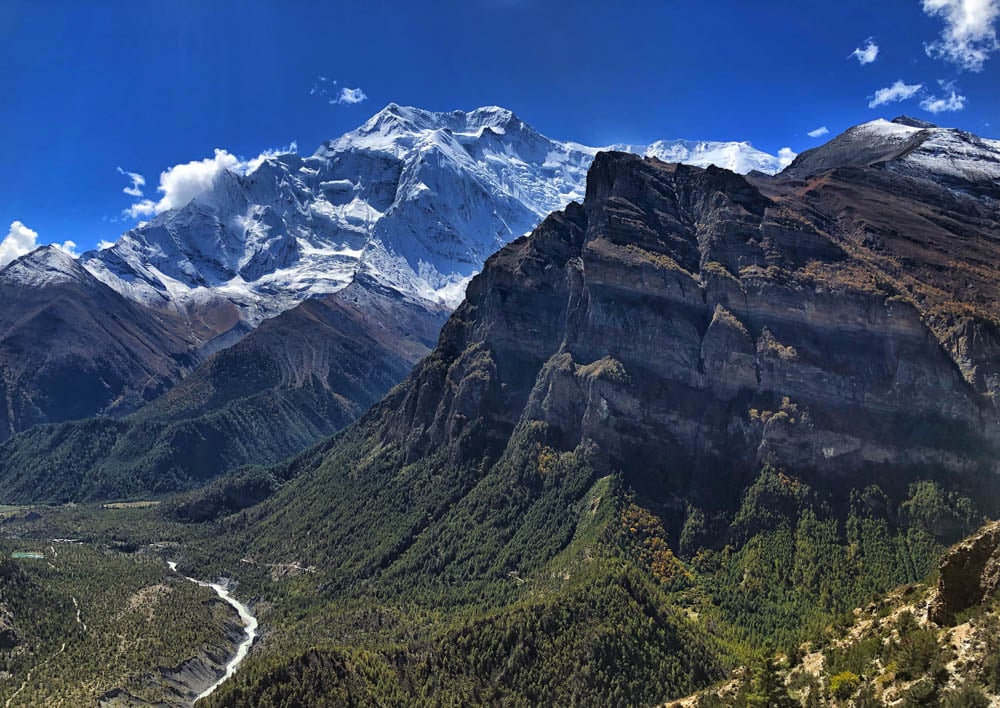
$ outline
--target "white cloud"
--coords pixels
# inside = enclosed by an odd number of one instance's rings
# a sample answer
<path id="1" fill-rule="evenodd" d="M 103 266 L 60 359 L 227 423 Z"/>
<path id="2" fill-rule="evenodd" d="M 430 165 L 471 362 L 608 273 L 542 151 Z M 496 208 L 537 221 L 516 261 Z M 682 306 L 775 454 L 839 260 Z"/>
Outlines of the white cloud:
<path id="1" fill-rule="evenodd" d="M 225 150 L 216 149 L 214 157 L 173 166 L 160 174 L 158 190 L 164 196 L 158 201 L 145 199 L 132 205 L 127 211 L 132 217 L 148 216 L 185 205 L 209 187 L 217 175 L 227 169 L 236 168 L 239 164 L 239 159 Z"/>
<path id="2" fill-rule="evenodd" d="M 36 248 L 38 233 L 27 227 L 21 221 L 14 221 L 10 226 L 9 232 L 0 243 L 0 267 L 4 266 L 19 257 L 28 253 Z"/>
<path id="3" fill-rule="evenodd" d="M 339 91 L 335 90 L 339 81 L 330 79 L 324 76 L 319 76 L 310 89 L 309 94 L 327 98 L 327 102 L 332 105 L 343 104 L 356 104 L 365 101 L 368 97 L 361 88 L 355 88 L 341 87 Z"/>
<path id="4" fill-rule="evenodd" d="M 337 98 L 328 100 L 332 104 L 356 104 L 365 101 L 368 97 L 361 88 L 352 88 L 343 87 L 340 92 Z"/>
<path id="5" fill-rule="evenodd" d="M 75 258 L 79 255 L 76 250 L 77 246 L 75 242 L 71 240 L 67 240 L 61 244 L 52 244 L 57 248 L 65 252 L 71 256 Z"/>
<path id="6" fill-rule="evenodd" d="M 778 151 L 779 166 L 783 169 L 792 163 L 797 156 L 797 153 L 793 151 L 790 147 L 783 147 Z"/>
<path id="7" fill-rule="evenodd" d="M 241 174 L 249 174 L 256 170 L 266 159 L 297 150 L 297 145 L 293 142 L 286 148 L 266 151 L 255 157 L 248 160 L 241 159 L 223 149 L 215 149 L 213 157 L 176 165 L 160 173 L 157 191 L 163 195 L 157 202 L 148 198 L 140 200 L 124 210 L 123 214 L 133 218 L 154 216 L 170 209 L 182 207 L 209 188 L 220 173 L 227 170 Z"/>
<path id="8" fill-rule="evenodd" d="M 123 192 L 128 195 L 134 197 L 139 198 L 143 197 L 143 192 L 142 187 L 146 185 L 146 181 L 142 174 L 125 171 L 121 167 L 117 167 L 117 171 L 121 174 L 128 177 L 131 181 L 131 185 L 123 188 Z"/>
<path id="9" fill-rule="evenodd" d="M 822 126 L 808 132 L 807 134 L 809 137 L 816 138 L 824 136 L 829 134 L 829 130 L 826 126 Z"/>
<path id="10" fill-rule="evenodd" d="M 967 97 L 960 95 L 953 88 L 949 88 L 950 94 L 944 97 L 928 96 L 923 99 L 920 104 L 922 109 L 931 113 L 936 114 L 943 112 L 952 112 L 964 110 Z"/>
<path id="11" fill-rule="evenodd" d="M 942 18 L 944 26 L 939 39 L 924 46 L 928 55 L 953 63 L 964 69 L 975 72 L 981 71 L 985 62 L 992 53 L 1000 49 L 995 24 L 1000 15 L 1000 0 L 922 0 L 923 11 L 928 15 Z"/>
<path id="12" fill-rule="evenodd" d="M 5 266 L 14 260 L 38 248 L 38 233 L 26 226 L 22 222 L 15 220 L 10 226 L 8 233 L 0 243 L 0 267 Z M 76 242 L 68 240 L 61 244 L 55 244 L 55 246 L 75 257 Z"/>
<path id="13" fill-rule="evenodd" d="M 876 91 L 874 96 L 869 103 L 869 108 L 874 108 L 886 104 L 906 100 L 912 98 L 923 88 L 923 84 L 917 84 L 909 85 L 898 79 L 892 86 L 880 89 Z"/>
<path id="14" fill-rule="evenodd" d="M 102 239 L 97 244 L 98 250 L 105 250 L 114 246 L 115 242 L 110 241 Z"/>
<path id="15" fill-rule="evenodd" d="M 876 60 L 879 53 L 879 47 L 870 36 L 866 41 L 863 47 L 856 48 L 849 56 L 849 58 L 856 58 L 861 66 L 872 63 Z"/>

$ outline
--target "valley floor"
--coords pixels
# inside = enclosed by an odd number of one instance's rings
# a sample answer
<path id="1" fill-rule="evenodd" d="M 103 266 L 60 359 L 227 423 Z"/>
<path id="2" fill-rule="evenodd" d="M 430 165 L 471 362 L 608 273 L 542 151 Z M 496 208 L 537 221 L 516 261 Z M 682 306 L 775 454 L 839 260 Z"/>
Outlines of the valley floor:
<path id="1" fill-rule="evenodd" d="M 219 680 L 245 632 L 239 614 L 212 589 L 195 583 L 168 569 L 163 556 L 180 548 L 177 540 L 139 547 L 133 540 L 102 535 L 101 524 L 120 522 L 111 516 L 142 513 L 141 509 L 125 508 L 4 509 L 0 520 L 0 624 L 12 629 L 0 649 L 0 704 L 6 708 L 22 706 L 141 705 L 186 706 Z M 52 515 L 69 522 L 55 530 L 48 522 Z"/>
<path id="2" fill-rule="evenodd" d="M 237 646 L 246 639 L 244 623 L 212 589 L 190 582 L 166 566 L 176 558 L 184 575 L 200 578 L 233 577 L 261 623 L 262 635 L 233 677 L 204 701 L 204 706 L 283 705 L 285 698 L 306 705 L 353 701 L 386 705 L 511 704 L 648 705 L 691 694 L 681 705 L 753 705 L 758 692 L 783 685 L 792 705 L 853 705 L 837 697 L 850 689 L 856 698 L 869 688 L 898 701 L 923 685 L 920 676 L 902 677 L 899 647 L 922 632 L 922 617 L 900 629 L 901 602 L 918 607 L 930 590 L 914 582 L 928 576 L 945 547 L 929 531 L 943 519 L 963 519 L 964 498 L 949 497 L 930 482 L 915 484 L 901 508 L 923 510 L 908 529 L 851 510 L 841 519 L 801 481 L 766 468 L 746 492 L 730 532 L 740 545 L 675 556 L 660 517 L 610 476 L 597 478 L 567 454 L 553 461 L 540 454 L 551 489 L 574 489 L 573 514 L 542 516 L 529 506 L 523 516 L 550 524 L 526 531 L 523 555 L 514 555 L 520 536 L 503 548 L 512 571 L 450 581 L 448 571 L 435 571 L 436 555 L 415 559 L 402 553 L 382 568 L 351 567 L 351 558 L 378 551 L 376 530 L 352 530 L 355 548 L 335 547 L 328 558 L 309 547 L 310 535 L 282 524 L 258 537 L 245 535 L 257 507 L 202 522 L 178 521 L 191 500 L 166 500 L 160 505 L 90 505 L 4 509 L 0 516 L 0 555 L 5 559 L 0 587 L 0 641 L 5 621 L 17 631 L 14 648 L 0 651 L 0 700 L 6 706 L 188 704 L 222 675 Z M 440 548 L 463 554 L 480 531 L 459 519 L 445 526 Z M 947 658 L 953 677 L 972 676 L 960 652 Z M 935 636 L 938 645 L 964 641 L 961 626 Z M 961 687 L 957 677 L 935 685 L 935 700 Z M 566 509 L 567 500 L 542 497 L 535 503 Z M 885 597 L 886 590 L 910 582 L 910 593 Z M 850 612 L 873 597 L 881 599 L 865 611 Z M 425 543 L 433 539 L 418 529 L 411 538 Z M 359 517 L 338 514 L 335 523 L 351 523 Z M 853 642 L 865 646 L 863 657 L 847 646 Z M 724 688 L 692 693 L 717 683 Z"/>

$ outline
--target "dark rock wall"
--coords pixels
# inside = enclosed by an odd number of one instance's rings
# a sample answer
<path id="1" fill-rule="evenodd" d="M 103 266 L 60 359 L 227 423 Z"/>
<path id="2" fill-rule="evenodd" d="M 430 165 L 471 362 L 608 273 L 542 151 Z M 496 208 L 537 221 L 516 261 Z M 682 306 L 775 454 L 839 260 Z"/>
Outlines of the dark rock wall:
<path id="1" fill-rule="evenodd" d="M 405 444 L 412 458 L 449 442 L 459 442 L 460 455 L 499 454 L 515 425 L 542 421 L 550 442 L 569 449 L 584 440 L 595 441 L 607 465 L 666 489 L 720 485 L 755 473 L 764 462 L 829 476 L 879 474 L 879 470 L 930 467 L 958 471 L 989 468 L 1000 434 L 992 393 L 996 378 L 996 327 L 988 307 L 965 319 L 942 312 L 939 300 L 925 298 L 928 282 L 890 271 L 851 242 L 855 234 L 838 221 L 843 216 L 805 203 L 798 185 L 769 184 L 767 192 L 728 171 L 674 165 L 608 152 L 597 157 L 589 176 L 586 203 L 549 217 L 531 237 L 518 240 L 491 258 L 442 334 L 439 347 L 379 409 L 387 438 Z M 964 239 L 973 244 L 993 237 L 995 230 L 969 218 Z M 944 236 L 926 224 L 909 238 L 928 244 Z M 870 200 L 885 194 L 870 187 Z"/>

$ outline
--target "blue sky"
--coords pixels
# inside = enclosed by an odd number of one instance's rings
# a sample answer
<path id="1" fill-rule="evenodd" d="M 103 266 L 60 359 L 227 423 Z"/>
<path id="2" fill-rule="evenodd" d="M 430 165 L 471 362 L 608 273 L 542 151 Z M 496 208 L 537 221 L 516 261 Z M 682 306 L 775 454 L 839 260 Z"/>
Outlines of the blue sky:
<path id="1" fill-rule="evenodd" d="M 498 103 L 549 136 L 596 145 L 673 138 L 744 139 L 774 154 L 785 145 L 798 152 L 828 139 L 807 134 L 824 126 L 833 134 L 858 122 L 904 113 L 994 137 L 999 135 L 1000 60 L 995 33 L 1000 0 L 780 0 L 620 1 L 466 0 L 462 2 L 308 2 L 116 1 L 6 0 L 0 4 L 0 88 L 5 99 L 0 114 L 0 240 L 17 221 L 8 245 L 72 241 L 80 251 L 115 238 L 135 222 L 121 213 L 140 198 L 123 193 L 132 181 L 117 168 L 144 176 L 143 197 L 156 200 L 160 173 L 175 164 L 212 157 L 217 147 L 246 159 L 295 141 L 302 152 L 355 127 L 390 101 L 444 111 Z M 359 89 L 354 102 L 329 103 L 344 88 Z M 868 107 L 879 96 L 887 100 L 910 95 L 904 100 Z"/>

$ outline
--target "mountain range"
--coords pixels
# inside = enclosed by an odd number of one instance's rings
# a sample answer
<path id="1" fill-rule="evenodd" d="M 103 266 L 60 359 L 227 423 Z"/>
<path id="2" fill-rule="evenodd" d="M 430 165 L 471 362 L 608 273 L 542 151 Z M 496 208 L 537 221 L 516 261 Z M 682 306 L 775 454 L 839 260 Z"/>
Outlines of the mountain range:
<path id="1" fill-rule="evenodd" d="M 208 188 L 181 208 L 169 210 L 123 235 L 113 247 L 83 255 L 80 263 L 97 278 L 130 299 L 149 306 L 196 313 L 207 309 L 235 310 L 251 327 L 311 296 L 336 292 L 362 273 L 408 295 L 453 307 L 461 301 L 464 285 L 495 250 L 532 229 L 547 214 L 582 196 L 587 169 L 599 149 L 546 138 L 505 108 L 487 107 L 468 112 L 437 113 L 390 104 L 358 129 L 321 145 L 310 158 L 288 153 L 263 158 L 245 174 L 222 169 Z M 659 141 L 649 146 L 614 146 L 674 161 L 775 173 L 780 160 L 747 144 L 679 141 Z"/>
<path id="2" fill-rule="evenodd" d="M 107 482 L 90 494 L 120 494 L 190 485 L 214 465 L 213 475 L 252 460 L 274 462 L 340 427 L 390 389 L 427 352 L 446 313 L 461 301 L 466 283 L 492 252 L 534 227 L 548 213 L 582 197 L 586 172 L 599 149 L 545 138 L 508 110 L 490 106 L 469 112 L 437 113 L 390 104 L 358 129 L 323 144 L 310 158 L 287 152 L 258 160 L 246 171 L 221 170 L 201 193 L 124 234 L 113 246 L 71 259 L 51 246 L 29 254 L 0 271 L 7 308 L 0 332 L 0 366 L 5 406 L 0 418 L 0 441 L 35 425 L 96 417 L 94 421 L 34 430 L 0 453 L 5 472 L 29 480 L 58 469 L 69 483 L 46 498 L 66 499 L 83 492 L 82 470 Z M 617 146 L 643 153 L 740 170 L 777 171 L 779 160 L 744 143 L 661 141 L 648 146 Z M 259 416 L 260 377 L 243 382 L 211 381 L 246 350 L 255 352 L 257 366 L 267 368 L 267 393 L 283 400 L 284 431 L 278 437 L 241 435 Z M 349 321 L 330 322 L 302 337 L 279 340 L 266 332 L 294 329 L 303 323 L 301 305 L 314 298 L 343 306 L 343 289 L 368 294 L 352 301 Z M 358 385 L 358 370 L 323 369 L 315 384 L 309 364 L 288 370 L 328 347 L 348 347 L 380 371 Z M 183 416 L 160 415 L 195 388 L 196 383 L 229 391 Z M 193 381 L 170 399 L 125 421 L 113 421 L 141 409 L 187 376 Z M 40 490 L 8 486 L 5 500 L 24 499 Z M 218 451 L 219 436 L 258 443 Z M 176 451 L 192 443 L 206 452 L 179 456 Z M 141 420 L 141 444 L 128 443 Z M 136 486 L 118 486 L 122 479 L 136 479 Z M 243 347 L 227 351 L 250 334 Z M 274 319 L 263 334 L 255 330 Z"/>
<path id="3" fill-rule="evenodd" d="M 869 598 L 929 575 L 945 548 L 999 512 L 997 384 L 998 322 L 996 144 L 967 134 L 901 120 L 862 125 L 806 154 L 776 178 L 674 164 L 626 153 L 600 153 L 589 170 L 585 195 L 488 259 L 430 353 L 399 386 L 339 435 L 270 470 L 279 483 L 264 499 L 226 508 L 215 538 L 188 559 L 204 573 L 236 573 L 254 592 L 276 600 L 268 618 L 277 634 L 223 690 L 217 705 L 252 703 L 289 695 L 320 702 L 354 696 L 366 702 L 641 705 L 673 698 L 717 678 L 749 649 L 799 655 L 802 643 Z M 926 695 L 937 696 L 969 671 L 945 667 Z M 292 578 L 256 571 L 281 564 L 302 569 Z M 910 689 L 904 670 L 878 680 Z M 255 565 L 233 571 L 236 554 Z"/>
<path id="4" fill-rule="evenodd" d="M 998 470 L 1000 143 L 903 117 L 862 124 L 801 155 L 776 175 L 665 162 L 642 151 L 596 151 L 578 195 L 469 271 L 444 285 L 429 267 L 394 280 L 362 258 L 347 287 L 315 295 L 254 326 L 253 295 L 198 310 L 229 313 L 247 328 L 213 351 L 208 326 L 172 327 L 213 298 L 133 299 L 91 276 L 94 298 L 120 305 L 175 334 L 183 355 L 208 345 L 201 364 L 163 370 L 174 386 L 126 416 L 31 427 L 0 446 L 0 486 L 19 500 L 82 500 L 155 494 L 161 505 L 65 505 L 10 511 L 3 524 L 27 551 L 32 539 L 82 538 L 94 565 L 169 559 L 188 577 L 218 578 L 253 607 L 264 632 L 239 670 L 205 701 L 206 705 L 650 705 L 672 700 L 731 678 L 692 700 L 697 705 L 793 705 L 791 695 L 819 705 L 877 704 L 875 696 L 921 705 L 983 705 L 1000 691 L 991 650 L 967 646 L 963 636 L 990 640 L 997 538 L 992 526 L 949 554 L 946 549 L 1000 513 Z M 32 657 L 42 617 L 71 616 L 79 597 L 65 574 L 10 561 L 2 621 L 7 640 Z M 17 289 L 75 280 L 87 267 L 50 249 L 0 271 Z M 406 246 L 456 260 L 458 252 L 431 238 Z M 462 301 L 453 310 L 443 293 L 468 277 Z M 59 579 L 61 595 L 34 600 L 47 577 Z M 941 569 L 935 597 L 920 584 Z"/>
<path id="5" fill-rule="evenodd" d="M 897 132 L 902 122 L 881 121 L 854 129 L 794 163 L 786 177 L 745 177 L 714 167 L 701 169 L 623 153 L 600 153 L 590 169 L 585 200 L 549 216 L 530 236 L 518 239 L 491 257 L 442 331 L 437 346 L 407 378 L 357 423 L 312 456 L 323 473 L 301 479 L 314 493 L 288 492 L 279 527 L 292 527 L 309 516 L 293 499 L 366 483 L 361 467 L 345 467 L 339 450 L 360 446 L 372 470 L 411 466 L 462 470 L 445 506 L 515 458 L 534 473 L 567 455 L 583 456 L 597 477 L 613 474 L 638 493 L 666 504 L 668 529 L 710 499 L 723 507 L 767 465 L 826 480 L 878 481 L 903 494 L 912 477 L 931 472 L 954 481 L 995 475 L 1000 422 L 997 416 L 999 287 L 992 264 L 997 263 L 996 179 L 977 171 L 961 183 L 952 171 L 915 174 L 908 168 L 932 153 L 938 137 L 962 138 L 971 151 L 981 140 L 929 127 L 897 157 L 810 171 L 809 162 L 835 162 L 844 142 Z M 331 505 L 369 492 L 374 507 L 390 492 L 344 491 L 329 495 Z M 394 481 L 414 495 L 424 476 L 414 472 Z M 532 488 L 525 501 L 546 485 L 530 476 L 515 478 Z M 326 550 L 334 535 L 317 534 L 316 543 Z M 443 507 L 425 510 L 431 520 L 445 511 Z M 358 516 L 329 516 L 352 523 Z"/>

